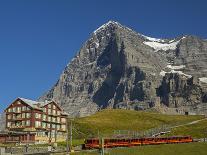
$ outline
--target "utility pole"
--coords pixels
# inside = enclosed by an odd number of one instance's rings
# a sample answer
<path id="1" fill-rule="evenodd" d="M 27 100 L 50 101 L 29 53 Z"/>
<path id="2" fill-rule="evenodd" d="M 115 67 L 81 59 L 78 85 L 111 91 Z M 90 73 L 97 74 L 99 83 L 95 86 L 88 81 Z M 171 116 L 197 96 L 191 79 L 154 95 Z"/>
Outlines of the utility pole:
<path id="1" fill-rule="evenodd" d="M 66 149 L 67 155 L 69 155 L 69 120 L 67 116 L 66 121 L 66 126 L 67 130 L 65 131 L 67 131 L 66 140 L 66 146 L 67 144 Z"/>
<path id="2" fill-rule="evenodd" d="M 100 155 L 104 155 L 104 138 L 102 136 L 99 140 L 100 144 L 99 143 L 100 147 Z"/>
<path id="3" fill-rule="evenodd" d="M 72 150 L 72 119 L 70 119 L 70 153 Z"/>
<path id="4" fill-rule="evenodd" d="M 55 124 L 55 144 L 57 141 L 57 124 Z"/>
<path id="5" fill-rule="evenodd" d="M 52 134 L 51 136 L 52 132 L 51 134 L 52 130 L 52 123 L 50 121 L 50 128 L 49 139 L 49 143 L 51 146 L 52 138 Z"/>

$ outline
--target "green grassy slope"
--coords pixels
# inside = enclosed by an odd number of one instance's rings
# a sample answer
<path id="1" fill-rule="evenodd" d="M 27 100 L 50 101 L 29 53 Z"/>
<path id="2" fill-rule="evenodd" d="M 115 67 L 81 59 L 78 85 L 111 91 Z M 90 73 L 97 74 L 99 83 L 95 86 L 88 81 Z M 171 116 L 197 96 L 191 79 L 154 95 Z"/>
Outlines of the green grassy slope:
<path id="1" fill-rule="evenodd" d="M 80 135 L 78 136 L 82 135 L 82 137 L 93 136 L 98 136 L 98 130 L 100 134 L 104 136 L 108 136 L 112 134 L 114 130 L 127 130 L 138 131 L 142 131 L 153 128 L 158 127 L 164 124 L 166 125 L 170 125 L 181 124 L 194 121 L 203 118 L 203 116 L 197 116 L 165 115 L 156 113 L 148 112 L 137 111 L 125 110 L 103 110 L 91 116 L 86 117 L 82 118 L 78 118 L 74 120 L 74 125 L 78 132 L 75 133 L 75 136 Z"/>
<path id="2" fill-rule="evenodd" d="M 184 126 L 176 128 L 175 127 L 169 135 L 168 133 L 168 136 L 177 135 L 191 135 L 193 137 L 198 138 L 202 138 L 207 137 L 207 120 L 205 120 L 198 122 L 199 123 Z"/>

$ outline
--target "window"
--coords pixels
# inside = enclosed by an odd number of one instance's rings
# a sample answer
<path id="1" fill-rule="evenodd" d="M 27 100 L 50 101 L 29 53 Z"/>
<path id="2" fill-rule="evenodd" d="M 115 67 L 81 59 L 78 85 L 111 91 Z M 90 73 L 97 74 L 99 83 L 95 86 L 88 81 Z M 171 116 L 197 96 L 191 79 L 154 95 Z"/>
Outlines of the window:
<path id="1" fill-rule="evenodd" d="M 16 107 L 13 107 L 13 112 L 16 112 Z"/>
<path id="2" fill-rule="evenodd" d="M 35 113 L 35 118 L 41 119 L 41 114 L 37 113 Z"/>
<path id="3" fill-rule="evenodd" d="M 48 108 L 51 108 L 51 104 L 48 104 Z"/>
<path id="4" fill-rule="evenodd" d="M 43 112 L 47 113 L 46 112 L 46 108 L 43 108 Z"/>
<path id="5" fill-rule="evenodd" d="M 65 125 L 61 125 L 61 127 L 64 131 L 66 128 L 66 126 Z"/>
<path id="6" fill-rule="evenodd" d="M 60 115 L 60 111 L 57 111 L 57 115 Z"/>
<path id="7" fill-rule="evenodd" d="M 52 113 L 54 116 L 56 113 L 56 112 L 53 108 Z"/>
<path id="8" fill-rule="evenodd" d="M 47 127 L 50 128 L 52 128 L 52 124 L 51 123 L 47 123 Z"/>
<path id="9" fill-rule="evenodd" d="M 11 127 L 11 122 L 7 122 L 7 127 Z"/>
<path id="10" fill-rule="evenodd" d="M 22 118 L 25 118 L 25 113 L 22 113 Z"/>
<path id="11" fill-rule="evenodd" d="M 25 121 L 22 121 L 22 126 L 25 126 Z"/>
<path id="12" fill-rule="evenodd" d="M 52 138 L 56 137 L 55 136 L 55 131 L 52 130 L 51 135 Z"/>
<path id="13" fill-rule="evenodd" d="M 7 115 L 8 120 L 9 119 L 12 119 L 12 115 Z"/>
<path id="14" fill-rule="evenodd" d="M 56 118 L 54 117 L 52 117 L 52 122 L 56 122 Z"/>
<path id="15" fill-rule="evenodd" d="M 12 119 L 16 119 L 16 115 L 14 113 Z"/>
<path id="16" fill-rule="evenodd" d="M 49 115 L 48 120 L 49 121 L 51 121 L 51 117 Z"/>
<path id="17" fill-rule="evenodd" d="M 30 120 L 27 120 L 26 122 L 26 126 L 30 126 Z"/>
<path id="18" fill-rule="evenodd" d="M 21 118 L 21 114 L 17 114 L 19 115 L 16 115 L 16 118 Z"/>
<path id="19" fill-rule="evenodd" d="M 57 117 L 57 123 L 60 123 L 60 117 Z"/>
<path id="20" fill-rule="evenodd" d="M 21 107 L 17 107 L 17 112 L 20 113 L 21 111 Z"/>
<path id="21" fill-rule="evenodd" d="M 60 128 L 60 125 L 57 125 L 57 130 L 61 129 Z"/>
<path id="22" fill-rule="evenodd" d="M 61 118 L 61 122 L 64 123 L 66 123 L 66 119 L 65 118 Z"/>
<path id="23" fill-rule="evenodd" d="M 26 113 L 26 118 L 30 118 L 31 114 L 30 113 Z"/>
<path id="24" fill-rule="evenodd" d="M 8 112 L 12 112 L 12 108 L 10 108 L 9 107 Z"/>
<path id="25" fill-rule="evenodd" d="M 44 122 L 42 122 L 42 127 L 45 128 L 46 128 L 46 123 Z"/>
<path id="26" fill-rule="evenodd" d="M 53 109 L 48 109 L 48 114 L 51 114 L 51 110 Z"/>
<path id="27" fill-rule="evenodd" d="M 30 110 L 30 107 L 26 107 L 26 110 Z"/>
<path id="28" fill-rule="evenodd" d="M 41 127 L 41 122 L 39 121 L 35 121 L 35 127 Z"/>
<path id="29" fill-rule="evenodd" d="M 43 114 L 43 120 L 46 121 L 46 116 L 47 115 Z"/>
<path id="30" fill-rule="evenodd" d="M 25 111 L 26 110 L 26 106 L 23 106 L 22 109 L 22 111 Z"/>

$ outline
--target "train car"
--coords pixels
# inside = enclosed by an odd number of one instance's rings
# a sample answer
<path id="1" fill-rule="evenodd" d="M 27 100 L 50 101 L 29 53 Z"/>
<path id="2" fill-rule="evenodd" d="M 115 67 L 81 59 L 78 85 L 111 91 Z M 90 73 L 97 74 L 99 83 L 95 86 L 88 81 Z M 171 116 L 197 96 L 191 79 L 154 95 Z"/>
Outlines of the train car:
<path id="1" fill-rule="evenodd" d="M 132 146 L 149 145 L 167 144 L 180 143 L 186 143 L 193 142 L 193 140 L 191 136 L 178 136 L 180 137 L 174 136 L 176 137 L 159 137 L 161 138 L 156 137 L 140 138 L 136 138 L 118 139 L 113 139 L 115 138 L 109 139 L 111 138 L 104 139 L 104 144 L 102 144 L 105 148 L 118 147 L 128 147 Z M 101 147 L 101 143 L 98 138 L 94 138 L 96 139 L 89 139 L 85 140 L 85 143 L 83 147 L 86 149 L 97 149 Z"/>
<path id="2" fill-rule="evenodd" d="M 87 139 L 86 138 L 85 143 L 83 147 L 86 149 L 94 149 L 92 148 L 96 149 L 99 148 L 100 143 L 99 140 L 100 139 L 95 138 L 97 139 L 93 138 L 95 139 Z"/>

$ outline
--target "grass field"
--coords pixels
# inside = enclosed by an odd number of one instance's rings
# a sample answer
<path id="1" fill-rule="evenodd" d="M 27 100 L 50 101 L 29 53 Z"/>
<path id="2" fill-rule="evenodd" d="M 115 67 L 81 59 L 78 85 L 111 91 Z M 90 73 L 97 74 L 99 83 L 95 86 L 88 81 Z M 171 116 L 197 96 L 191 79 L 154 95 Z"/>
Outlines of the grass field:
<path id="1" fill-rule="evenodd" d="M 97 136 L 99 131 L 100 136 L 101 135 L 105 136 L 109 136 L 114 133 L 112 132 L 115 130 L 122 130 L 141 131 L 145 131 L 145 130 L 161 126 L 162 125 L 172 125 L 181 124 L 194 121 L 195 120 L 202 119 L 203 117 L 204 116 L 199 116 L 169 115 L 165 115 L 156 113 L 148 112 L 137 111 L 125 110 L 103 110 L 91 116 L 80 118 L 75 119 L 74 122 L 75 127 L 77 130 L 75 133 L 75 137 L 79 137 L 79 136 L 83 137 L 92 136 Z"/>
<path id="2" fill-rule="evenodd" d="M 207 143 L 188 143 L 184 144 L 173 144 L 155 145 L 151 145 L 135 147 L 127 148 L 115 148 L 107 150 L 106 151 L 105 155 L 182 155 L 206 155 L 207 149 Z M 74 155 L 96 155 L 98 154 L 97 150 L 96 152 L 89 152 L 75 153 L 71 153 Z"/>
<path id="3" fill-rule="evenodd" d="M 110 151 L 109 151 L 111 155 L 182 155 L 206 155 L 207 149 L 207 143 L 189 143 L 187 144 L 170 144 L 160 145 L 146 146 L 130 148 L 117 148 Z"/>

